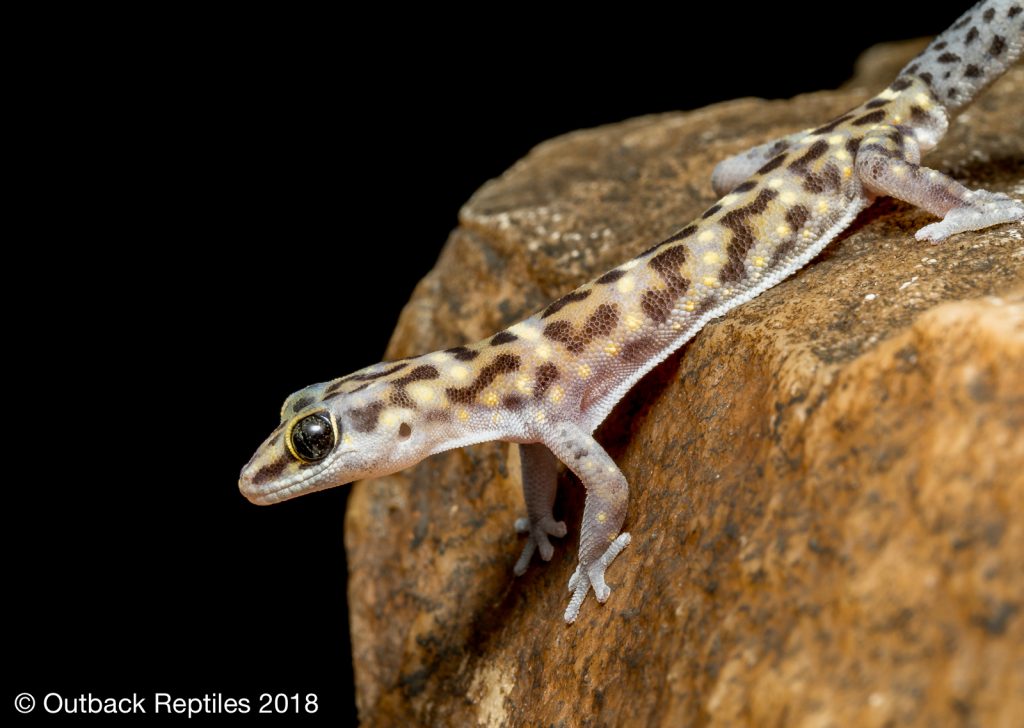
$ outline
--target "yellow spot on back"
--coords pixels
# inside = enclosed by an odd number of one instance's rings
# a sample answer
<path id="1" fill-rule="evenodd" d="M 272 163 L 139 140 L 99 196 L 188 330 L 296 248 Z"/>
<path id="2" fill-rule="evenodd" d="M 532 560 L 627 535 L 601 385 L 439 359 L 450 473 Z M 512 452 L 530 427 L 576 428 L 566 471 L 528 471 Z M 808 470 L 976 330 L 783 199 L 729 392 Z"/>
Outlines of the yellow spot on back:
<path id="1" fill-rule="evenodd" d="M 586 363 L 578 365 L 577 372 L 580 377 L 585 379 L 589 377 L 592 373 L 591 368 Z"/>
<path id="2" fill-rule="evenodd" d="M 351 446 L 353 442 L 352 438 L 350 434 L 346 432 L 342 437 L 342 443 L 347 446 Z"/>
<path id="3" fill-rule="evenodd" d="M 932 104 L 931 99 L 924 93 L 920 93 L 914 98 L 917 102 L 924 110 L 928 110 Z"/>
<path id="4" fill-rule="evenodd" d="M 643 319 L 634 313 L 628 313 L 625 318 L 624 321 L 628 329 L 635 331 L 643 325 Z"/>
<path id="5" fill-rule="evenodd" d="M 503 418 L 499 412 L 493 412 L 491 420 L 493 424 L 497 424 L 501 423 Z"/>
<path id="6" fill-rule="evenodd" d="M 822 199 L 818 202 L 817 206 L 817 210 L 822 213 L 828 212 L 829 208 L 829 204 L 827 200 Z"/>
<path id="7" fill-rule="evenodd" d="M 529 377 L 520 377 L 516 380 L 515 385 L 517 390 L 523 393 L 528 394 L 532 393 L 533 387 L 533 383 Z"/>
<path id="8" fill-rule="evenodd" d="M 407 393 L 419 404 L 427 404 L 434 400 L 435 396 L 435 391 L 431 386 L 421 383 L 414 383 L 408 386 Z"/>
<path id="9" fill-rule="evenodd" d="M 607 514 L 603 511 L 598 513 L 596 519 L 597 517 L 598 522 L 602 523 L 606 522 L 607 518 Z"/>
<path id="10" fill-rule="evenodd" d="M 459 365 L 455 365 L 450 368 L 448 374 L 454 379 L 459 382 L 464 381 L 468 378 L 469 372 L 466 367 Z"/>
<path id="11" fill-rule="evenodd" d="M 784 224 L 780 224 L 776 229 L 776 233 L 780 236 L 788 236 L 792 231 L 788 225 Z"/>
<path id="12" fill-rule="evenodd" d="M 548 396 L 551 401 L 555 403 L 559 402 L 563 399 L 564 395 L 564 390 L 558 385 L 554 385 L 550 391 Z"/>
<path id="13" fill-rule="evenodd" d="M 542 411 L 538 411 L 534 417 L 535 421 L 539 423 L 543 423 L 546 419 L 546 414 Z"/>
<path id="14" fill-rule="evenodd" d="M 702 242 L 707 242 L 714 239 L 715 235 L 713 231 L 707 230 L 702 232 L 698 235 L 697 239 Z"/>
<path id="15" fill-rule="evenodd" d="M 842 143 L 845 139 L 844 135 L 837 134 L 832 136 L 827 139 L 828 143 L 833 145 Z"/>
<path id="16" fill-rule="evenodd" d="M 708 251 L 703 254 L 702 259 L 704 263 L 709 264 L 718 264 L 721 260 L 721 254 L 717 251 Z"/>
<path id="17" fill-rule="evenodd" d="M 542 344 L 535 349 L 535 354 L 541 359 L 546 361 L 550 358 L 551 354 L 551 348 L 546 344 Z"/>
<path id="18" fill-rule="evenodd" d="M 718 279 L 712 276 L 706 276 L 702 278 L 702 283 L 707 287 L 712 288 L 720 286 Z"/>
<path id="19" fill-rule="evenodd" d="M 510 332 L 528 341 L 535 341 L 540 337 L 541 333 L 537 328 L 523 322 L 521 322 L 509 328 L 509 332 Z"/>
<path id="20" fill-rule="evenodd" d="M 900 115 L 894 115 L 892 120 L 894 124 L 898 124 L 902 122 L 902 116 Z"/>
<path id="21" fill-rule="evenodd" d="M 610 355 L 614 356 L 619 353 L 619 348 L 616 342 L 610 341 L 604 346 L 604 351 Z"/>
<path id="22" fill-rule="evenodd" d="M 775 177 L 770 180 L 767 184 L 769 188 L 777 189 L 784 185 L 784 179 L 780 177 Z"/>
<path id="23" fill-rule="evenodd" d="M 766 266 L 766 261 L 764 257 L 760 256 L 755 256 L 753 259 L 753 264 L 755 267 L 762 268 Z"/>
<path id="24" fill-rule="evenodd" d="M 695 308 L 695 304 L 692 300 L 688 300 L 684 305 L 684 309 L 689 312 L 691 312 L 696 309 Z"/>
<path id="25" fill-rule="evenodd" d="M 845 150 L 839 149 L 841 150 L 836 150 L 833 154 L 834 158 L 843 161 L 847 160 L 851 157 Z"/>
<path id="26" fill-rule="evenodd" d="M 461 421 L 465 421 L 469 419 L 469 414 L 467 410 L 459 408 L 456 413 L 457 418 Z"/>
<path id="27" fill-rule="evenodd" d="M 783 203 L 788 205 L 796 202 L 797 198 L 796 194 L 790 191 L 786 191 L 780 195 L 780 199 Z"/>
<path id="28" fill-rule="evenodd" d="M 902 176 L 906 173 L 907 169 L 905 165 L 900 163 L 895 163 L 891 168 L 892 172 L 897 176 Z"/>
<path id="29" fill-rule="evenodd" d="M 736 202 L 740 198 L 735 194 L 731 193 L 720 199 L 719 203 L 723 205 L 730 205 Z"/>
<path id="30" fill-rule="evenodd" d="M 484 404 L 489 407 L 493 407 L 497 406 L 499 399 L 497 394 L 493 391 L 489 391 L 484 394 L 483 399 Z"/>
<path id="31" fill-rule="evenodd" d="M 618 291 L 625 294 L 631 292 L 635 286 L 635 280 L 631 275 L 626 275 L 617 282 L 616 287 Z"/>
<path id="32" fill-rule="evenodd" d="M 391 427 L 398 424 L 398 418 L 396 413 L 389 410 L 381 414 L 380 419 L 381 424 L 385 427 Z"/>
<path id="33" fill-rule="evenodd" d="M 843 168 L 842 173 L 843 177 L 846 178 L 850 178 L 852 175 L 852 167 L 848 166 Z"/>

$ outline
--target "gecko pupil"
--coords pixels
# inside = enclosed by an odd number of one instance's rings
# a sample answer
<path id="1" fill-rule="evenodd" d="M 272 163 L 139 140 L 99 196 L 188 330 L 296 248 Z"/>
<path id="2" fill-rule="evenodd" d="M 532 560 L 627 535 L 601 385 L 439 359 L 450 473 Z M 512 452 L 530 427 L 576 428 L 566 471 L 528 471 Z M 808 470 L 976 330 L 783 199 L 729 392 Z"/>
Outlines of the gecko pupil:
<path id="1" fill-rule="evenodd" d="M 320 460 L 327 456 L 333 448 L 335 443 L 334 433 L 328 416 L 323 413 L 316 413 L 308 416 L 299 421 L 293 428 L 291 435 L 291 439 L 294 451 L 303 461 L 315 461 Z"/>

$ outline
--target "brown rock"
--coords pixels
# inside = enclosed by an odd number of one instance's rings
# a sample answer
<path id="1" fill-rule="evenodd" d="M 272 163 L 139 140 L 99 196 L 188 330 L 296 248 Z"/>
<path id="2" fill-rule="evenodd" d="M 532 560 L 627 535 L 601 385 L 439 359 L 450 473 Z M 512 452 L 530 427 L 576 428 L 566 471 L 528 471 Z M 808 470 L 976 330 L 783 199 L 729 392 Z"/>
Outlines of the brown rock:
<path id="1" fill-rule="evenodd" d="M 440 455 L 396 476 L 354 486 L 346 519 L 352 635 L 360 716 L 370 726 L 406 722 L 447 725 L 938 724 L 1008 725 L 1024 712 L 1024 256 L 1020 225 L 961 235 L 938 247 L 915 241 L 912 233 L 931 218 L 893 199 L 873 204 L 844 236 L 799 274 L 713 324 L 648 377 L 624 400 L 598 433 L 632 484 L 627 527 L 634 541 L 608 572 L 613 595 L 603 607 L 589 597 L 575 626 L 561 622 L 578 542 L 583 493 L 577 480 L 563 475 L 556 509 L 570 528 L 551 561 L 514 580 L 511 570 L 522 545 L 511 525 L 524 511 L 510 446 L 492 443 Z M 869 91 L 858 83 L 849 91 L 811 94 L 783 102 L 740 100 L 688 113 L 641 118 L 548 141 L 470 200 L 435 269 L 418 286 L 392 341 L 390 358 L 461 344 L 501 329 L 671 232 L 713 202 L 709 174 L 717 161 L 748 146 L 834 116 L 864 99 Z M 1018 66 L 971 109 L 927 162 L 970 185 L 1022 194 L 1024 69 Z"/>

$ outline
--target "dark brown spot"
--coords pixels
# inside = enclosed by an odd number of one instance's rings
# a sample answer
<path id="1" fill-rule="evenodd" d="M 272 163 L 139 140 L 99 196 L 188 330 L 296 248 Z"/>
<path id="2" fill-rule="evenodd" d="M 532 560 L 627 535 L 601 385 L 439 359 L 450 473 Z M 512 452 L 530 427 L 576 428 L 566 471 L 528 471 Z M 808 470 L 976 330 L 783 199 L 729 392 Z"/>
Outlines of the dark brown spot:
<path id="1" fill-rule="evenodd" d="M 621 355 L 623 360 L 630 363 L 637 363 L 645 360 L 658 349 L 657 340 L 652 336 L 648 335 L 630 341 L 624 344 L 621 351 Z"/>
<path id="2" fill-rule="evenodd" d="M 698 229 L 696 225 L 691 224 L 685 227 L 665 240 L 649 248 L 636 256 L 634 260 L 642 258 L 660 249 L 665 246 L 692 236 Z"/>
<path id="3" fill-rule="evenodd" d="M 614 269 L 606 273 L 595 281 L 596 284 L 608 284 L 616 282 L 621 278 L 626 275 L 626 271 L 618 269 Z"/>
<path id="4" fill-rule="evenodd" d="M 964 76 L 970 78 L 980 77 L 982 74 L 982 70 L 977 66 L 973 64 L 968 64 L 964 71 Z"/>
<path id="5" fill-rule="evenodd" d="M 813 193 L 831 193 L 838 192 L 841 187 L 841 175 L 838 168 L 831 161 L 818 173 L 808 174 L 804 181 L 804 188 Z"/>
<path id="6" fill-rule="evenodd" d="M 393 383 L 396 387 L 403 387 L 408 384 L 416 381 L 436 379 L 440 376 L 439 371 L 432 365 L 424 365 L 417 367 L 407 374 L 394 380 Z"/>
<path id="7" fill-rule="evenodd" d="M 283 433 L 279 427 L 279 431 L 274 434 L 272 438 L 267 443 L 266 447 L 274 447 L 279 441 Z"/>
<path id="8" fill-rule="evenodd" d="M 252 477 L 252 482 L 256 485 L 261 485 L 270 480 L 277 478 L 287 467 L 294 460 L 289 455 L 278 459 L 271 463 L 262 467 L 255 472 Z"/>
<path id="9" fill-rule="evenodd" d="M 795 246 L 795 237 L 790 237 L 777 246 L 768 264 L 768 268 L 772 269 L 779 265 L 782 261 L 786 259 Z"/>
<path id="10" fill-rule="evenodd" d="M 845 114 L 810 132 L 813 135 L 828 133 L 840 125 L 848 121 L 852 118 L 852 114 Z"/>
<path id="11" fill-rule="evenodd" d="M 338 390 L 345 384 L 352 381 L 367 382 L 379 379 L 395 373 L 407 367 L 409 363 L 399 363 L 393 367 L 375 372 L 363 374 L 356 374 L 350 375 L 332 384 L 325 390 L 325 394 L 329 394 Z"/>
<path id="12" fill-rule="evenodd" d="M 846 151 L 850 153 L 851 156 L 855 157 L 859 149 L 861 143 L 861 139 L 855 138 L 851 138 L 847 140 L 845 145 Z"/>
<path id="13" fill-rule="evenodd" d="M 948 43 L 944 41 L 940 42 L 933 45 L 933 49 L 939 51 L 943 50 L 947 47 Z"/>
<path id="14" fill-rule="evenodd" d="M 995 11 L 992 7 L 985 10 L 982 16 L 983 19 L 986 23 L 991 21 L 995 15 Z"/>
<path id="15" fill-rule="evenodd" d="M 969 45 L 978 38 L 979 32 L 976 27 L 969 28 L 969 30 L 964 39 L 964 44 Z"/>
<path id="16" fill-rule="evenodd" d="M 662 323 L 668 319 L 673 307 L 675 299 L 668 291 L 656 289 L 651 289 L 644 292 L 641 298 L 641 307 L 645 314 L 652 320 L 658 323 Z"/>
<path id="17" fill-rule="evenodd" d="M 1008 10 L 1007 17 L 1012 18 L 1021 13 L 1023 9 L 1019 6 L 1013 6 Z"/>
<path id="18" fill-rule="evenodd" d="M 399 433 L 400 438 L 407 438 L 411 435 L 412 431 L 411 426 L 404 422 L 400 424 Z"/>
<path id="19" fill-rule="evenodd" d="M 958 93 L 957 89 L 953 88 L 949 88 L 947 92 L 947 97 L 951 99 L 953 99 L 957 97 Z"/>
<path id="20" fill-rule="evenodd" d="M 936 60 L 941 63 L 945 64 L 954 63 L 959 63 L 962 59 L 956 54 L 951 52 L 947 52 L 940 55 Z"/>
<path id="21" fill-rule="evenodd" d="M 914 63 L 906 68 L 905 71 L 907 73 L 916 73 L 919 68 L 919 64 L 918 63 Z"/>
<path id="22" fill-rule="evenodd" d="M 958 29 L 970 23 L 972 19 L 972 15 L 967 15 L 952 26 L 952 29 Z"/>
<path id="23" fill-rule="evenodd" d="M 805 206 L 797 204 L 792 206 L 786 211 L 785 216 L 787 223 L 794 233 L 798 232 L 804 225 L 810 217 L 810 212 Z"/>
<path id="24" fill-rule="evenodd" d="M 358 432 L 366 433 L 371 432 L 376 428 L 380 414 L 385 406 L 382 402 L 373 402 L 362 407 L 353 409 L 349 411 L 349 418 L 353 424 L 353 428 Z"/>
<path id="25" fill-rule="evenodd" d="M 540 399 L 557 379 L 559 376 L 559 370 L 553 363 L 545 363 L 536 370 L 533 394 L 536 399 Z"/>
<path id="26" fill-rule="evenodd" d="M 891 85 L 890 83 L 890 88 L 895 91 L 901 91 L 907 88 L 913 84 L 912 79 L 902 76 L 895 80 Z"/>
<path id="27" fill-rule="evenodd" d="M 455 358 L 461 361 L 469 361 L 474 359 L 480 355 L 478 351 L 471 350 L 464 346 L 460 346 L 445 350 L 445 353 L 451 354 Z"/>
<path id="28" fill-rule="evenodd" d="M 923 125 L 929 123 L 931 120 L 931 116 L 923 109 L 915 105 L 911 107 L 910 113 L 912 122 Z"/>
<path id="29" fill-rule="evenodd" d="M 490 345 L 497 346 L 515 341 L 519 338 L 510 332 L 506 331 L 502 331 L 493 336 L 490 341 Z"/>
<path id="30" fill-rule="evenodd" d="M 790 142 L 784 139 L 776 142 L 769 150 L 768 154 L 775 155 L 782 152 L 786 150 L 790 147 Z"/>
<path id="31" fill-rule="evenodd" d="M 810 146 L 805 153 L 792 162 L 787 169 L 797 174 L 803 174 L 807 172 L 807 167 L 811 162 L 825 154 L 829 146 L 827 142 L 823 140 L 819 140 Z M 884 115 L 884 112 L 875 112 Z"/>
<path id="32" fill-rule="evenodd" d="M 996 35 L 993 38 L 987 54 L 993 57 L 997 57 L 1002 53 L 1005 48 L 1005 39 L 1001 36 Z"/>
<path id="33" fill-rule="evenodd" d="M 929 72 L 924 72 L 919 75 L 920 78 L 926 82 L 930 87 L 933 82 L 933 75 Z"/>
<path id="34" fill-rule="evenodd" d="M 581 301 L 587 298 L 591 293 L 593 289 L 586 289 L 584 290 L 577 290 L 565 295 L 552 303 L 545 309 L 541 316 L 541 319 L 547 318 L 572 303 Z"/>
<path id="35" fill-rule="evenodd" d="M 879 110 L 877 111 L 871 112 L 860 117 L 852 122 L 854 126 L 863 126 L 876 123 L 884 119 L 886 115 L 884 111 Z"/>
<path id="36" fill-rule="evenodd" d="M 293 405 L 292 410 L 295 414 L 300 411 L 315 401 L 313 397 L 307 396 L 303 396 L 296 400 Z"/>
<path id="37" fill-rule="evenodd" d="M 788 156 L 785 154 L 779 154 L 770 160 L 760 168 L 757 170 L 757 174 L 765 174 L 774 170 L 781 166 Z"/>
<path id="38" fill-rule="evenodd" d="M 722 209 L 722 207 L 720 204 L 716 204 L 710 208 L 703 213 L 701 217 L 704 219 L 711 217 Z"/>
<path id="39" fill-rule="evenodd" d="M 757 186 L 757 182 L 750 180 L 748 180 L 739 185 L 731 191 L 734 193 L 742 193 L 747 192 L 753 190 Z"/>
<path id="40" fill-rule="evenodd" d="M 651 259 L 648 264 L 666 283 L 668 292 L 677 297 L 685 293 L 689 286 L 689 281 L 681 276 L 680 268 L 686 260 L 687 253 L 684 246 L 680 245 L 667 249 Z"/>
<path id="41" fill-rule="evenodd" d="M 618 322 L 618 307 L 614 304 L 600 304 L 577 331 L 569 321 L 558 321 L 548 324 L 543 331 L 544 336 L 560 343 L 571 353 L 577 354 L 583 351 L 590 342 L 597 338 L 605 337 L 611 334 Z"/>
<path id="42" fill-rule="evenodd" d="M 526 403 L 525 397 L 515 393 L 505 395 L 502 399 L 502 406 L 505 408 L 513 411 L 522 409 Z"/>
<path id="43" fill-rule="evenodd" d="M 493 360 L 480 370 L 474 381 L 465 387 L 459 388 L 447 388 L 446 393 L 451 402 L 466 404 L 473 402 L 479 394 L 500 375 L 516 371 L 521 365 L 520 357 L 506 353 L 499 355 Z"/>
<path id="44" fill-rule="evenodd" d="M 723 226 L 729 228 L 733 234 L 727 248 L 728 261 L 723 267 L 720 277 L 721 282 L 734 282 L 742 280 L 747 276 L 745 257 L 756 241 L 753 233 L 746 221 L 748 217 L 764 213 L 770 201 L 779 194 L 774 190 L 762 189 L 755 200 L 747 205 L 733 210 L 723 215 L 720 221 Z M 810 155 L 817 143 L 803 156 Z M 821 155 L 823 151 L 815 153 L 812 159 Z M 819 142 L 827 148 L 827 143 Z"/>
<path id="45" fill-rule="evenodd" d="M 868 102 L 865 106 L 866 109 L 874 109 L 879 108 L 888 104 L 890 100 L 881 98 L 877 98 Z"/>

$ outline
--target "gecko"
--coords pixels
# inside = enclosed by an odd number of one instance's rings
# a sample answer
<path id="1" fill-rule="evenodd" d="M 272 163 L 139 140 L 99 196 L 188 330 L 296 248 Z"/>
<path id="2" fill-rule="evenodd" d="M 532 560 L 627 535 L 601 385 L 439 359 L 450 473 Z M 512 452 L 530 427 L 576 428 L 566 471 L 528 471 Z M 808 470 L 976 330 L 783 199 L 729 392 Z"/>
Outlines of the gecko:
<path id="1" fill-rule="evenodd" d="M 527 539 L 512 572 L 523 575 L 536 553 L 547 562 L 555 551 L 550 539 L 566 536 L 567 526 L 552 515 L 559 461 L 578 477 L 586 491 L 576 568 L 567 585 L 571 596 L 563 618 L 572 624 L 591 590 L 601 604 L 611 595 L 605 572 L 632 539 L 624 530 L 629 487 L 624 474 L 592 434 L 616 404 L 649 371 L 695 336 L 705 325 L 784 280 L 810 261 L 880 195 L 901 199 L 940 218 L 916 231 L 917 240 L 938 243 L 958 233 L 1023 220 L 1024 204 L 1003 194 L 969 189 L 943 173 L 920 165 L 921 156 L 939 144 L 952 118 L 1019 58 L 1024 47 L 1024 0 L 986 0 L 973 6 L 906 66 L 886 89 L 857 107 L 821 125 L 773 140 L 720 162 L 710 182 L 719 200 L 693 221 L 632 259 L 566 294 L 532 316 L 481 341 L 396 361 L 384 361 L 339 378 L 307 387 L 286 398 L 278 425 L 240 472 L 239 489 L 254 504 L 270 504 L 328 488 L 394 473 L 439 452 L 489 441 L 505 441 L 518 444 L 526 515 L 513 524 Z"/>

